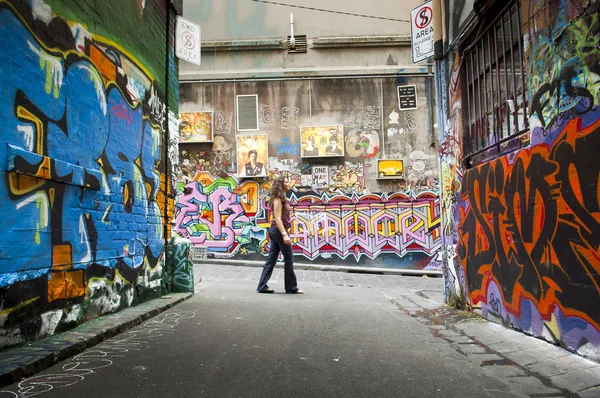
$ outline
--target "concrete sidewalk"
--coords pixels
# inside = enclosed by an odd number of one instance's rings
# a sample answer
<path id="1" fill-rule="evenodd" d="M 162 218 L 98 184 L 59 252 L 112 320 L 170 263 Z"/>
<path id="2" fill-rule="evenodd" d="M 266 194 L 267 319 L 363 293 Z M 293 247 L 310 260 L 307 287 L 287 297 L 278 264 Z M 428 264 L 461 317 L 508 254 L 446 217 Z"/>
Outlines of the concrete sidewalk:
<path id="1" fill-rule="evenodd" d="M 497 391 L 489 396 L 599 397 L 600 397 L 600 365 L 547 342 L 483 319 L 475 314 L 471 314 L 448 307 L 444 304 L 443 279 L 427 277 L 364 274 L 297 269 L 298 286 L 309 294 L 312 289 L 334 286 L 358 289 L 363 288 L 377 290 L 407 315 L 428 326 L 433 337 L 445 340 L 451 347 L 464 356 L 465 360 L 479 365 L 489 377 L 507 381 L 511 391 Z M 227 280 L 241 280 L 258 282 L 262 269 L 254 267 L 197 264 L 194 268 L 196 278 L 202 278 L 203 284 L 195 289 L 208 286 L 213 282 Z M 283 291 L 283 269 L 277 267 L 268 285 L 278 291 Z"/>
<path id="2" fill-rule="evenodd" d="M 83 324 L 71 330 L 29 343 L 25 345 L 5 350 L 0 353 L 0 387 L 12 384 L 44 370 L 101 342 L 125 331 L 192 297 L 192 293 L 174 293 L 126 309 L 115 314 L 104 316 Z"/>

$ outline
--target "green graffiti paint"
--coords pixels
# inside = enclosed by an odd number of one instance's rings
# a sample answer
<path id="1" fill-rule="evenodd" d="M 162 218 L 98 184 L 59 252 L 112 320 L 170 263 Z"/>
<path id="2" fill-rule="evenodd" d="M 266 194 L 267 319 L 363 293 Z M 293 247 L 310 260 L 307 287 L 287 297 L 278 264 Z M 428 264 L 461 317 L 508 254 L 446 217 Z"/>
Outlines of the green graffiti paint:
<path id="1" fill-rule="evenodd" d="M 163 280 L 163 287 L 166 291 L 173 292 L 194 292 L 194 287 L 193 264 L 190 258 L 190 252 L 192 245 L 189 240 L 181 238 L 172 238 L 167 247 L 167 257 L 165 273 Z"/>

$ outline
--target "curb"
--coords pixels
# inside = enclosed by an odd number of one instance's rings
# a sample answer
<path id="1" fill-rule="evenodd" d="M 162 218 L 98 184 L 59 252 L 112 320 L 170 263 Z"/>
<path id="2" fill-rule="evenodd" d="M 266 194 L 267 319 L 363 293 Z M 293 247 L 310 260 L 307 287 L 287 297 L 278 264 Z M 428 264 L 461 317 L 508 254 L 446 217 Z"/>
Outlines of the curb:
<path id="1" fill-rule="evenodd" d="M 0 353 L 0 388 L 13 384 L 42 371 L 99 343 L 117 335 L 153 317 L 192 297 L 193 293 L 174 293 L 142 303 L 136 306 L 127 308 L 114 314 L 103 316 L 82 324 L 71 330 L 53 335 L 24 345 L 8 349 Z"/>
<path id="2" fill-rule="evenodd" d="M 332 272 L 363 273 L 385 275 L 408 276 L 414 276 L 443 277 L 443 272 L 439 270 L 416 270 L 406 269 L 384 268 L 378 268 L 351 266 L 318 265 L 316 264 L 298 263 L 294 262 L 294 270 L 301 270 L 326 271 Z M 254 261 L 223 259 L 214 259 L 212 258 L 200 261 L 193 261 L 193 265 L 226 265 L 233 266 L 264 267 L 264 262 L 258 261 Z M 278 262 L 274 268 L 283 268 L 283 264 Z"/>

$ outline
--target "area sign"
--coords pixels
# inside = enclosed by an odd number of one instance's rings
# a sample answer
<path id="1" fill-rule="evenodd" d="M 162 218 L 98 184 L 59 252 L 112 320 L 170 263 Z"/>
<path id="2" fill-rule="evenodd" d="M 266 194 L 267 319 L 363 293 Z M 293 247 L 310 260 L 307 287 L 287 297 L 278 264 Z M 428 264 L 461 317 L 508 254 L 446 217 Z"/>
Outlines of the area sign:
<path id="1" fill-rule="evenodd" d="M 176 33 L 176 56 L 181 59 L 199 66 L 201 62 L 200 51 L 201 46 L 200 39 L 200 26 L 178 16 L 177 18 Z"/>
<path id="2" fill-rule="evenodd" d="M 429 1 L 411 10 L 411 24 L 412 46 L 412 53 L 413 63 L 416 63 L 426 59 L 434 55 L 433 17 L 431 1 Z"/>

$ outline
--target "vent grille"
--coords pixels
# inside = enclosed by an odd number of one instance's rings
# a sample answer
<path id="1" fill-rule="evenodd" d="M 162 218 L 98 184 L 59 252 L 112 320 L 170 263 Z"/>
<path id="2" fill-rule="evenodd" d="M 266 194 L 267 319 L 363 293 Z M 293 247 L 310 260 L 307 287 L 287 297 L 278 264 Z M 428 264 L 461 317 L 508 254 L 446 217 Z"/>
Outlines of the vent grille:
<path id="1" fill-rule="evenodd" d="M 295 48 L 292 48 L 291 40 L 291 36 L 288 36 L 288 53 L 307 53 L 307 40 L 306 35 L 294 35 L 295 43 Z"/>

